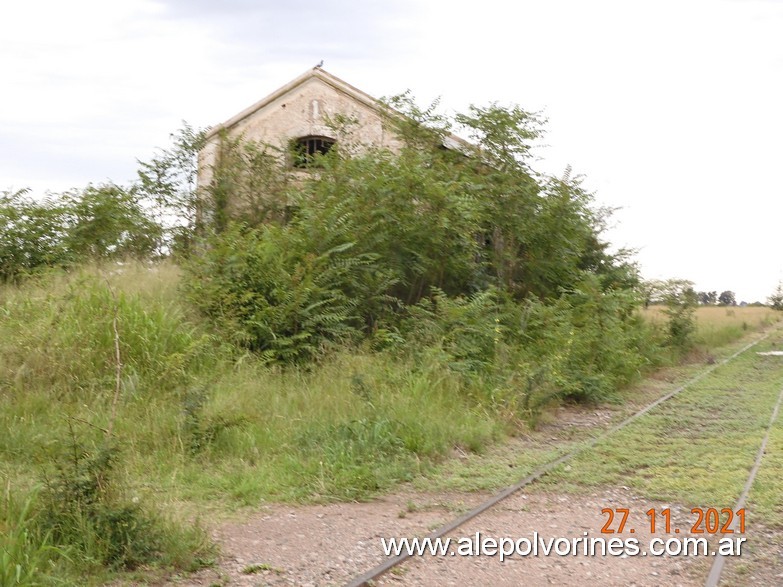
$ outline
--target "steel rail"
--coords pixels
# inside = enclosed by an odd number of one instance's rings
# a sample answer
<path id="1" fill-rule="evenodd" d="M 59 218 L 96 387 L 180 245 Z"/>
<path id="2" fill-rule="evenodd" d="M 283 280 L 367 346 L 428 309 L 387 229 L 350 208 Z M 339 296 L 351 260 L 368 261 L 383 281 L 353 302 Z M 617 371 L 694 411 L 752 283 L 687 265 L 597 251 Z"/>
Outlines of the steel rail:
<path id="1" fill-rule="evenodd" d="M 574 458 L 644 415 L 656 407 L 672 398 L 745 352 L 770 336 L 768 332 L 722 360 L 717 362 L 672 391 L 666 394 L 597 436 L 582 443 L 571 451 L 541 466 L 513 485 L 500 492 L 473 509 L 430 533 L 425 539 L 435 540 L 453 531 L 518 491 L 536 481 L 560 465 Z M 376 579 L 413 556 L 408 553 L 402 553 L 387 560 L 347 583 L 345 587 L 370 587 Z"/>
<path id="2" fill-rule="evenodd" d="M 770 418 L 765 435 L 757 453 L 755 461 L 745 485 L 733 511 L 735 512 L 744 507 L 756 476 L 761 465 L 774 424 L 778 416 L 783 399 L 783 387 L 781 389 L 778 399 Z M 709 574 L 705 583 L 705 587 L 716 587 L 719 583 L 726 559 L 726 555 L 718 554 L 714 560 Z M 727 532 L 732 534 L 736 529 L 738 517 L 734 516 Z"/>

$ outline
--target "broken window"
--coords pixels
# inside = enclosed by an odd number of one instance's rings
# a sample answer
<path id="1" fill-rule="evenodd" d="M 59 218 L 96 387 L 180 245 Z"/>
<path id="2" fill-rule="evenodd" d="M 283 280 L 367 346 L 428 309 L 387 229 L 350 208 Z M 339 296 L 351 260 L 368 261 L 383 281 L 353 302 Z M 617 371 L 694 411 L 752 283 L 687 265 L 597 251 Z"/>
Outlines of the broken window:
<path id="1" fill-rule="evenodd" d="M 327 137 L 319 136 L 307 136 L 296 139 L 292 142 L 293 160 L 293 166 L 299 168 L 305 168 L 313 166 L 316 160 L 318 155 L 325 155 L 334 146 L 335 141 Z"/>

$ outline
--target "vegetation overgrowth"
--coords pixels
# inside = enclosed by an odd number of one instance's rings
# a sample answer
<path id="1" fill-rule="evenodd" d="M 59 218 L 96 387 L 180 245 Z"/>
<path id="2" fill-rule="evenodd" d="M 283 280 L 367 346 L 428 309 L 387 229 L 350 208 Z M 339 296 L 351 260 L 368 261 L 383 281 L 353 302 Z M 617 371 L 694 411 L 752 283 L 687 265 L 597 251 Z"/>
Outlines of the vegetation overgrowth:
<path id="1" fill-rule="evenodd" d="M 404 145 L 399 153 L 353 148 L 350 119 L 333 120 L 339 147 L 314 159 L 307 173 L 280 165 L 287 153 L 224 136 L 209 188 L 195 190 L 195 156 L 205 137 L 186 126 L 170 149 L 142 166 L 138 183 L 126 188 L 106 184 L 39 203 L 20 192 L 4 194 L 0 207 L 0 423 L 0 474 L 5 480 L 0 585 L 30 585 L 89 575 L 97 583 L 109 572 L 156 568 L 191 569 L 210 562 L 211 551 L 196 521 L 203 507 L 222 508 L 276 501 L 362 499 L 426 472 L 456 448 L 477 453 L 505 434 L 534 424 L 547 405 L 565 401 L 602 402 L 647 370 L 682 357 L 694 345 L 693 297 L 682 283 L 666 292 L 666 321 L 645 320 L 640 310 L 645 298 L 636 269 L 625 252 L 613 253 L 601 237 L 606 215 L 568 170 L 560 179 L 536 174 L 530 167 L 530 143 L 542 132 L 539 118 L 518 108 L 475 108 L 453 120 L 476 142 L 460 151 L 441 148 L 450 122 L 400 96 L 391 102 L 407 115 L 388 118 Z M 717 341 L 743 333 L 710 334 Z"/>
<path id="2" fill-rule="evenodd" d="M 597 444 L 593 450 L 583 452 L 566 468 L 560 467 L 545 480 L 546 484 L 558 486 L 559 490 L 584 490 L 585 486 L 626 485 L 643 497 L 697 507 L 707 503 L 720 507 L 733 507 L 742 492 L 758 450 L 770 424 L 770 417 L 780 394 L 780 377 L 783 370 L 779 357 L 759 357 L 757 353 L 776 349 L 780 342 L 780 329 L 776 335 L 700 380 L 692 383 L 683 392 Z M 780 527 L 783 517 L 779 502 L 781 462 L 774 452 L 767 449 L 760 475 L 751 493 L 755 508 L 748 510 L 756 522 L 764 522 L 773 527 Z M 778 440 L 781 427 L 778 420 L 773 428 L 771 442 Z"/>

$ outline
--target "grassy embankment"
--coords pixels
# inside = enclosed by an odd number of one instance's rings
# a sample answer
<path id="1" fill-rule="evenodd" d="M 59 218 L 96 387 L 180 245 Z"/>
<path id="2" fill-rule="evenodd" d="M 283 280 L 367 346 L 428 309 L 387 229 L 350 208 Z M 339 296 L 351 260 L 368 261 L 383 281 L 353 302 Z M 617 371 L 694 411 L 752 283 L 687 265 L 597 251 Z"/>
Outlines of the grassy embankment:
<path id="1" fill-rule="evenodd" d="M 432 470 L 455 447 L 478 453 L 509 431 L 508 419 L 468 393 L 459 377 L 436 362 L 415 367 L 392 354 L 345 351 L 310 369 L 279 370 L 227 347 L 206 329 L 181 300 L 178 269 L 167 265 L 151 269 L 127 266 L 120 272 L 83 271 L 0 289 L 0 443 L 0 472 L 5 490 L 0 517 L 4 543 L 0 571 L 3 585 L 26 584 L 25 573 L 36 575 L 89 572 L 98 583 L 106 570 L 144 566 L 141 554 L 117 553 L 97 535 L 77 552 L 47 546 L 70 529 L 40 520 L 53 512 L 44 506 L 67 497 L 80 505 L 68 514 L 73 531 L 91 524 L 94 532 L 107 519 L 125 521 L 128 527 L 158 527 L 157 538 L 145 546 L 164 567 L 192 568 L 209 561 L 210 550 L 198 531 L 182 530 L 200 515 L 267 500 L 359 499 Z M 728 340 L 774 319 L 754 308 L 716 311 L 734 319 L 716 328 L 716 320 L 699 320 L 703 341 Z M 115 414 L 116 342 L 121 350 L 121 386 Z M 133 538 L 131 529 L 118 540 L 126 547 Z M 544 451 L 531 460 L 531 465 L 547 457 Z"/>
<path id="2" fill-rule="evenodd" d="M 320 366 L 282 371 L 265 365 L 252 355 L 240 355 L 208 332 L 180 299 L 178 269 L 165 265 L 151 270 L 129 266 L 104 276 L 91 269 L 0 290 L 0 477 L 4 491 L 0 504 L 0 586 L 35 584 L 44 577 L 90 576 L 93 583 L 105 581 L 108 572 L 147 567 L 150 560 L 160 567 L 189 569 L 209 562 L 210 550 L 199 530 L 188 530 L 200 516 L 269 500 L 360 499 L 421 473 L 457 445 L 476 452 L 501 435 L 505 425 L 460 392 L 458 379 L 434 362 L 415 369 L 384 354 L 341 352 Z M 116 364 L 115 342 L 119 343 L 122 369 L 119 399 L 114 410 Z M 99 534 L 115 527 L 128 530 L 124 535 L 103 537 Z M 56 549 L 50 545 L 66 541 L 70 546 Z M 117 338 L 112 332 L 117 309 Z"/>

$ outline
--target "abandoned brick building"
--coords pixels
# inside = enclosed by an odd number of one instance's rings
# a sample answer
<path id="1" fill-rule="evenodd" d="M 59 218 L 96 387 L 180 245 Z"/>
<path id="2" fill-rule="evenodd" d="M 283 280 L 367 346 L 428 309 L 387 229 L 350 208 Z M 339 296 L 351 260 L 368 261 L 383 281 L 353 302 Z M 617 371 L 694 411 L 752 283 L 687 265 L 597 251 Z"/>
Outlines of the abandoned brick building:
<path id="1" fill-rule="evenodd" d="M 340 115 L 354 121 L 350 138 L 355 144 L 396 149 L 400 146 L 400 142 L 386 123 L 389 110 L 383 103 L 319 67 L 311 69 L 256 103 L 209 131 L 206 145 L 199 155 L 199 186 L 209 185 L 222 136 L 264 143 L 285 152 L 299 153 L 302 157 L 289 158 L 288 164 L 294 165 L 317 153 L 325 153 L 339 140 L 330 121 Z M 464 142 L 455 135 L 444 139 L 444 147 L 453 148 Z"/>

